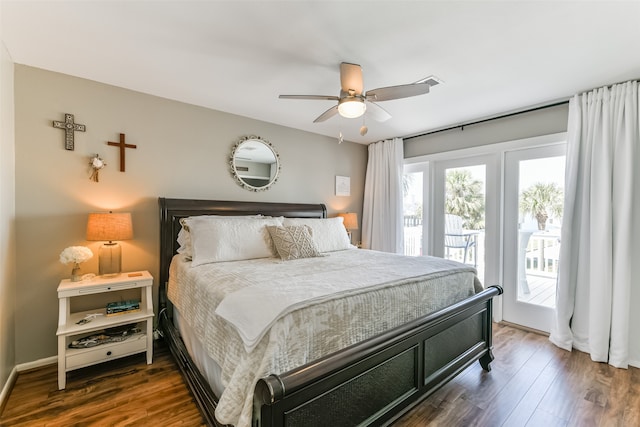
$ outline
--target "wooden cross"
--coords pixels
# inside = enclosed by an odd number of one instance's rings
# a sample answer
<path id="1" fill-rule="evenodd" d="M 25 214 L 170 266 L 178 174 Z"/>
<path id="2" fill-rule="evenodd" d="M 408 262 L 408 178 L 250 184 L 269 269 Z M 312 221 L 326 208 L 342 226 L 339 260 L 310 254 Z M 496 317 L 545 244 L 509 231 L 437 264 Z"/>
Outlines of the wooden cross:
<path id="1" fill-rule="evenodd" d="M 78 131 L 85 132 L 86 128 L 85 125 L 79 124 L 74 123 L 74 115 L 72 114 L 65 113 L 65 122 L 53 121 L 53 127 L 63 129 L 65 130 L 65 149 L 70 151 L 74 150 L 74 131 Z"/>
<path id="2" fill-rule="evenodd" d="M 109 141 L 108 144 L 110 146 L 114 146 L 119 147 L 120 151 L 120 171 L 123 172 L 125 171 L 125 149 L 128 148 L 136 149 L 138 147 L 135 145 L 125 143 L 125 134 L 120 133 L 120 139 L 119 143 Z"/>

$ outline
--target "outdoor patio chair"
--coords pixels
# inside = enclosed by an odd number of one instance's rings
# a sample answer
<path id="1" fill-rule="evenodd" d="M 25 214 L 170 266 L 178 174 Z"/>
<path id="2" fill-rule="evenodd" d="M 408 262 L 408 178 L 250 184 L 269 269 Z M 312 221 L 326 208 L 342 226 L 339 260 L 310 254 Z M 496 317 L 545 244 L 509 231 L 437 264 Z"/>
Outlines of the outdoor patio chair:
<path id="1" fill-rule="evenodd" d="M 467 231 L 463 230 L 463 220 L 461 216 L 450 214 L 445 214 L 445 244 L 447 259 L 449 256 L 449 249 L 464 249 L 463 261 L 466 265 L 467 260 L 467 256 L 470 249 L 474 247 L 474 251 L 477 250 L 476 241 L 477 232 L 473 231 Z M 477 259 L 476 252 L 474 252 L 474 267 L 477 267 Z"/>

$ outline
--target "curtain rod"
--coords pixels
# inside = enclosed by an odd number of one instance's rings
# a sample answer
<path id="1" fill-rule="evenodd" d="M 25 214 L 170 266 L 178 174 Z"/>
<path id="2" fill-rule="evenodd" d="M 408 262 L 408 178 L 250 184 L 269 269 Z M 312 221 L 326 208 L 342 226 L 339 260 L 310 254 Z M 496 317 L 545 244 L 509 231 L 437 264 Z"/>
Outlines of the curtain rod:
<path id="1" fill-rule="evenodd" d="M 569 99 L 564 99 L 566 100 L 558 101 L 548 104 L 530 108 L 527 109 L 504 114 L 475 121 L 461 124 L 414 135 L 405 137 L 402 139 L 405 140 L 434 134 L 451 130 L 458 129 L 464 130 L 464 127 L 478 124 L 522 114 L 540 110 L 557 106 L 569 103 Z"/>

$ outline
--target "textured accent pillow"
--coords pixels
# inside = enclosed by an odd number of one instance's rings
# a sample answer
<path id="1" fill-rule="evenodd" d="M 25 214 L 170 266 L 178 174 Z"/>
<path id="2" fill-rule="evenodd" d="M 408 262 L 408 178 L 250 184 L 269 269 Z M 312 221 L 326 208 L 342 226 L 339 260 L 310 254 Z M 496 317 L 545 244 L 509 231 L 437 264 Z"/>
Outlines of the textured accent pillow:
<path id="1" fill-rule="evenodd" d="M 274 244 L 280 258 L 284 260 L 289 260 L 322 256 L 314 242 L 308 226 L 267 226 L 268 231 Z"/>
<path id="2" fill-rule="evenodd" d="M 283 225 L 285 226 L 304 225 L 309 226 L 313 240 L 320 252 L 329 252 L 354 248 L 350 242 L 348 235 L 344 226 L 342 217 L 336 217 L 332 218 L 284 218 Z"/>
<path id="3" fill-rule="evenodd" d="M 247 218 L 221 218 L 214 220 L 208 220 L 195 217 L 184 220 L 189 229 L 192 243 L 192 267 L 209 263 L 271 257 L 275 256 L 273 245 L 266 226 L 282 225 L 279 219 Z"/>

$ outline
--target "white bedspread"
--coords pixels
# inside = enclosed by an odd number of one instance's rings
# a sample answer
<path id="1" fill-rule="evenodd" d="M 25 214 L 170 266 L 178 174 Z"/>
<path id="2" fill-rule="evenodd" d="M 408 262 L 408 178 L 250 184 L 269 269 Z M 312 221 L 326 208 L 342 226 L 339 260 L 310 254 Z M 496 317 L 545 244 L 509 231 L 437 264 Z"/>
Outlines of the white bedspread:
<path id="1" fill-rule="evenodd" d="M 217 421 L 242 427 L 250 425 L 253 389 L 258 379 L 272 373 L 281 373 L 471 296 L 479 290 L 474 268 L 454 262 L 430 257 L 407 257 L 366 250 L 347 250 L 331 253 L 325 257 L 303 259 L 283 262 L 275 258 L 208 264 L 192 268 L 179 254 L 171 265 L 168 295 L 211 357 L 220 367 L 225 388 L 216 411 Z"/>

